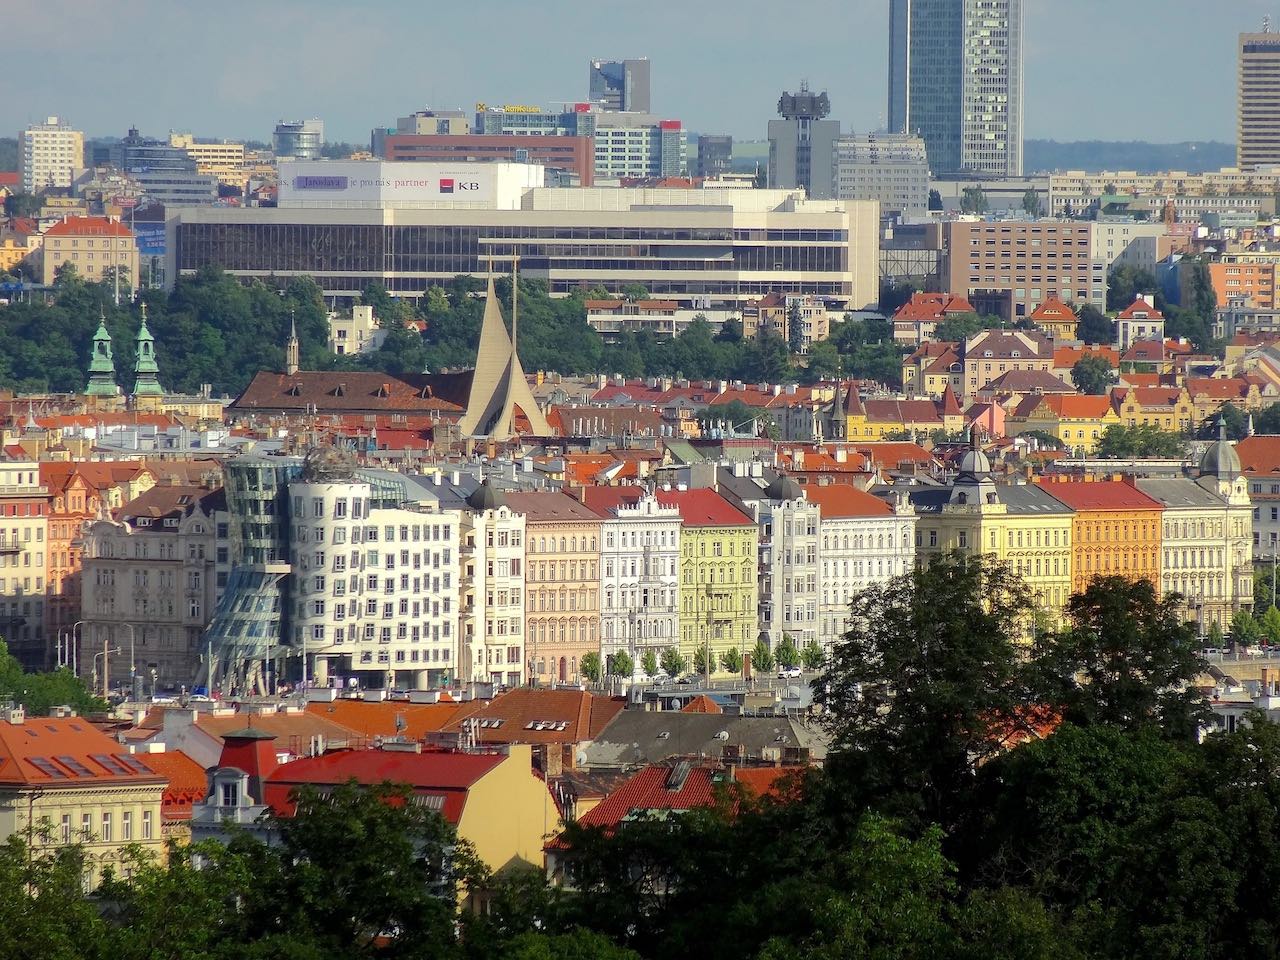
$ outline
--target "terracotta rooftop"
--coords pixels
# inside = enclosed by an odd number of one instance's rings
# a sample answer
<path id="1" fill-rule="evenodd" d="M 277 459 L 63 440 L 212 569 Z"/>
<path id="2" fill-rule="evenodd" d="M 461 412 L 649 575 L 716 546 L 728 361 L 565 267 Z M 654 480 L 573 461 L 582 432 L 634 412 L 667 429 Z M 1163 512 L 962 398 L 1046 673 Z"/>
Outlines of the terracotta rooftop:
<path id="1" fill-rule="evenodd" d="M 909 301 L 903 304 L 895 313 L 892 319 L 896 321 L 943 321 L 949 315 L 971 313 L 977 312 L 966 298 L 945 293 L 914 293 Z"/>
<path id="2" fill-rule="evenodd" d="M 505 494 L 508 505 L 513 512 L 525 515 L 528 521 L 535 523 L 573 523 L 590 522 L 599 523 L 601 519 L 593 510 L 574 498 L 560 492 L 544 491 L 533 492 L 510 492 Z"/>
<path id="3" fill-rule="evenodd" d="M 806 498 L 819 506 L 821 516 L 825 519 L 891 515 L 894 511 L 887 502 L 850 484 L 836 483 L 838 484 L 817 485 L 811 484 L 805 487 Z"/>
<path id="4" fill-rule="evenodd" d="M 307 713 L 338 724 L 368 738 L 377 736 L 388 737 L 399 735 L 412 740 L 421 740 L 428 734 L 438 732 L 458 714 L 460 705 L 454 702 L 431 704 L 417 704 L 400 701 L 369 701 L 346 699 L 338 699 L 331 702 L 317 702 L 306 704 Z"/>
<path id="5" fill-rule="evenodd" d="M 487 701 L 473 701 L 460 705 L 460 710 L 442 727 L 445 732 L 461 732 L 466 724 L 471 724 L 480 743 L 578 743 L 591 740 L 626 704 L 622 699 L 590 694 L 586 691 L 516 688 Z"/>
<path id="6" fill-rule="evenodd" d="M 677 507 L 680 511 L 682 522 L 685 527 L 705 526 L 709 527 L 754 526 L 754 522 L 729 502 L 724 496 L 709 488 L 698 488 L 683 491 L 673 490 L 659 490 L 654 493 L 660 505 Z"/>
<path id="7" fill-rule="evenodd" d="M 1108 480 L 1084 481 L 1080 480 L 1043 480 L 1042 490 L 1075 511 L 1111 511 L 1162 510 L 1161 504 L 1130 483 L 1124 481 Z"/>
<path id="8" fill-rule="evenodd" d="M 0 785 L 16 787 L 39 787 L 52 788 L 162 782 L 165 776 L 149 764 L 147 755 L 131 756 L 116 742 L 81 717 L 55 718 L 29 717 L 19 724 L 0 719 Z"/>
<path id="9" fill-rule="evenodd" d="M 69 216 L 47 228 L 44 237 L 76 236 L 133 238 L 133 234 L 124 224 L 116 220 L 100 216 Z"/>

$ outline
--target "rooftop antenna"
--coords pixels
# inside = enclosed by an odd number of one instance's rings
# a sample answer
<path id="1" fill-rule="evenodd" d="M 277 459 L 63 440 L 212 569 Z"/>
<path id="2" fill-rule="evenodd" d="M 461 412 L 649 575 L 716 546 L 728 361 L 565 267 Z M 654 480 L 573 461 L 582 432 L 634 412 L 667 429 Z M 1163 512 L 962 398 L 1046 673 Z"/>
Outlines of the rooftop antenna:
<path id="1" fill-rule="evenodd" d="M 1270 32 L 1271 20 L 1270 14 L 1266 14 L 1263 18 L 1263 28 L 1262 33 L 1267 34 Z"/>

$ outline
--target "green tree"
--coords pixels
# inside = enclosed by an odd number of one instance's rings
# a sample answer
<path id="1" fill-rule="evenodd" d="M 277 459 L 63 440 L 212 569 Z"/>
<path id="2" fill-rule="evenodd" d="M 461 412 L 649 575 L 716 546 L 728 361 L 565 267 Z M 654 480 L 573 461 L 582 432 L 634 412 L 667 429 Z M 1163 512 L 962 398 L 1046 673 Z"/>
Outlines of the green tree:
<path id="1" fill-rule="evenodd" d="M 763 638 L 759 638 L 751 651 L 752 665 L 753 671 L 761 673 L 768 673 L 774 669 L 775 661 L 774 656 L 768 645 Z"/>
<path id="2" fill-rule="evenodd" d="M 931 212 L 944 210 L 944 205 L 940 193 L 937 189 L 930 189 L 928 196 L 928 210 Z"/>
<path id="3" fill-rule="evenodd" d="M 579 669 L 581 674 L 592 683 L 596 683 L 600 681 L 602 674 L 602 667 L 600 655 L 594 652 L 588 652 L 582 656 L 579 662 Z"/>
<path id="4" fill-rule="evenodd" d="M 731 647 L 720 656 L 720 663 L 723 670 L 728 673 L 733 674 L 741 674 L 743 667 L 743 659 L 741 654 L 736 647 Z"/>
<path id="5" fill-rule="evenodd" d="M 998 325 L 998 321 L 972 313 L 965 313 L 950 316 L 937 325 L 934 337 L 936 341 L 964 341 L 982 331 Z"/>
<path id="6" fill-rule="evenodd" d="M 807 355 L 807 364 L 803 378 L 806 382 L 815 383 L 819 381 L 840 379 L 842 367 L 842 359 L 835 344 L 829 340 L 823 340 L 812 344 Z"/>
<path id="7" fill-rule="evenodd" d="M 1027 216 L 1032 219 L 1036 219 L 1043 215 L 1043 209 L 1038 192 L 1033 189 L 1028 189 L 1024 194 L 1022 200 L 1022 207 Z"/>
<path id="8" fill-rule="evenodd" d="M 801 658 L 804 667 L 809 670 L 816 670 L 823 666 L 826 654 L 822 647 L 817 641 L 811 640 L 801 649 Z"/>
<path id="9" fill-rule="evenodd" d="M 693 657 L 693 672 L 697 674 L 705 675 L 709 672 L 714 672 L 715 668 L 716 658 L 714 653 L 710 653 L 710 659 L 708 659 L 708 651 L 705 645 L 696 648 Z"/>
<path id="10" fill-rule="evenodd" d="M 630 678 L 633 674 L 635 670 L 635 665 L 633 660 L 629 654 L 624 651 L 618 651 L 612 655 L 610 661 L 609 672 L 611 676 L 623 678 Z"/>
<path id="11" fill-rule="evenodd" d="M 881 312 L 888 316 L 892 316 L 900 307 L 909 302 L 912 296 L 917 290 L 916 285 L 908 282 L 886 282 L 881 283 L 878 307 Z"/>
<path id="12" fill-rule="evenodd" d="M 1216 649 L 1221 650 L 1224 644 L 1224 639 L 1223 632 L 1219 623 L 1215 620 L 1210 626 L 1206 639 L 1207 646 Z"/>
<path id="13" fill-rule="evenodd" d="M 1106 394 L 1107 390 L 1115 381 L 1115 372 L 1105 357 L 1095 354 L 1086 354 L 1073 366 L 1071 376 L 1073 383 L 1082 393 L 1096 395 Z"/>
<path id="14" fill-rule="evenodd" d="M 1084 304 L 1078 313 L 1077 338 L 1087 344 L 1111 344 L 1114 339 L 1114 324 L 1112 320 L 1091 304 Z"/>
<path id="15" fill-rule="evenodd" d="M 989 208 L 988 200 L 984 190 L 978 186 L 970 186 L 963 189 L 960 205 L 961 212 L 965 214 L 982 215 L 988 212 Z"/>
<path id="16" fill-rule="evenodd" d="M 621 293 L 623 299 L 629 302 L 634 302 L 645 301 L 650 299 L 649 291 L 643 285 L 633 283 L 622 286 Z"/>
<path id="17" fill-rule="evenodd" d="M 1098 445 L 1097 456 L 1105 459 L 1150 458 L 1183 458 L 1186 453 L 1186 441 L 1182 436 L 1162 429 L 1152 424 L 1129 426 L 1117 424 L 1107 427 Z"/>
<path id="18" fill-rule="evenodd" d="M 787 335 L 788 348 L 793 355 L 799 355 L 804 353 L 804 324 L 800 307 L 798 300 L 793 300 L 787 309 Z"/>
<path id="19" fill-rule="evenodd" d="M 851 601 L 852 628 L 833 645 L 826 667 L 814 686 L 835 755 L 827 757 L 840 783 L 893 816 L 950 827 L 961 815 L 976 769 L 999 752 L 1003 738 L 1028 726 L 1026 687 L 1028 675 L 1017 640 L 1030 629 L 1034 604 L 1025 583 L 1008 567 L 988 556 L 968 557 L 956 554 L 932 557 L 920 568 L 864 590 Z"/>
<path id="20" fill-rule="evenodd" d="M 1263 614 L 1255 620 L 1267 642 L 1273 644 L 1280 644 L 1280 609 L 1270 605 Z"/>
<path id="21" fill-rule="evenodd" d="M 670 677 L 676 677 L 682 675 L 686 670 L 688 665 L 687 658 L 681 655 L 677 648 L 673 646 L 665 649 L 662 653 L 660 660 L 661 669 Z"/>
<path id="22" fill-rule="evenodd" d="M 1065 445 L 1063 441 L 1058 437 L 1043 430 L 1034 430 L 1017 434 L 1021 437 L 1037 441 L 1040 447 L 1049 449 L 1058 450 L 1063 449 Z"/>
<path id="23" fill-rule="evenodd" d="M 743 331 L 740 319 L 734 317 L 730 317 L 723 322 L 715 337 L 716 342 L 722 343 L 739 344 L 743 339 Z"/>
<path id="24" fill-rule="evenodd" d="M 1231 623 L 1231 636 L 1232 642 L 1238 645 L 1247 647 L 1255 645 L 1261 637 L 1262 632 L 1257 622 L 1252 615 L 1249 610 L 1241 608 L 1233 615 Z"/>
<path id="25" fill-rule="evenodd" d="M 800 665 L 801 659 L 801 653 L 790 634 L 784 634 L 783 638 L 774 651 L 774 655 L 778 665 L 785 668 L 793 668 Z"/>
<path id="26" fill-rule="evenodd" d="M 1111 576 L 1094 578 L 1083 593 L 1073 596 L 1068 603 L 1070 625 L 1067 630 L 1038 638 L 1035 663 L 1044 703 L 1051 704 L 1066 720 L 1080 725 L 1105 724 L 1127 729 L 1154 726 L 1174 737 L 1191 739 L 1208 716 L 1204 698 L 1192 682 L 1203 668 L 1196 635 L 1181 613 L 1181 599 L 1173 594 L 1160 599 L 1150 581 Z"/>
<path id="27" fill-rule="evenodd" d="M 43 204 L 42 198 L 33 194 L 17 192 L 4 198 L 4 212 L 7 217 L 24 217 L 28 218 L 38 216 Z"/>
<path id="28" fill-rule="evenodd" d="M 64 667 L 51 672 L 25 672 L 19 661 L 9 653 L 6 643 L 0 640 L 0 702 L 11 701 L 21 705 L 30 716 L 48 716 L 54 706 L 68 705 L 80 714 L 105 712 L 108 705 L 89 691 L 83 680 Z"/>
<path id="29" fill-rule="evenodd" d="M 641 660 L 641 665 L 644 672 L 647 677 L 652 678 L 657 675 L 659 668 L 658 658 L 655 652 L 651 649 L 646 649 L 642 655 Z"/>
<path id="30" fill-rule="evenodd" d="M 1156 288 L 1155 276 L 1149 269 L 1128 264 L 1121 264 L 1109 273 L 1106 305 L 1109 311 L 1123 310 L 1131 306 L 1140 294 L 1153 292 Z"/>

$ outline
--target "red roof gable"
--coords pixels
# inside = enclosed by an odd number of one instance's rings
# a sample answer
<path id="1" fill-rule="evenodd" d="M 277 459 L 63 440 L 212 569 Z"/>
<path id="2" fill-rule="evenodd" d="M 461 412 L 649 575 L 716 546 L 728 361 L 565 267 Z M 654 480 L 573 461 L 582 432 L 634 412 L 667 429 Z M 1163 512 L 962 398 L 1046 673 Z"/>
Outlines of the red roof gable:
<path id="1" fill-rule="evenodd" d="M 891 319 L 895 321 L 942 321 L 950 314 L 976 313 L 973 307 L 966 298 L 944 293 L 914 293 L 909 301 L 901 306 Z"/>
<path id="2" fill-rule="evenodd" d="M 1077 316 L 1069 306 L 1056 297 L 1051 297 L 1042 303 L 1032 312 L 1028 318 L 1032 323 L 1047 322 L 1077 321 Z"/>

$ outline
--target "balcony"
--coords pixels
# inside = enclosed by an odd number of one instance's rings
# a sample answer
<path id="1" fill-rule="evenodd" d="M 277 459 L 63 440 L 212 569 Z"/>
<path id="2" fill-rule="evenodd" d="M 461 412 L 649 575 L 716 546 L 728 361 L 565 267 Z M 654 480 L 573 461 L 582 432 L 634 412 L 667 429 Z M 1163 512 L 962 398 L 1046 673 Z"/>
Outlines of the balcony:
<path id="1" fill-rule="evenodd" d="M 0 538 L 0 555 L 9 555 L 16 554 L 22 551 L 23 547 L 21 543 L 14 539 Z"/>

